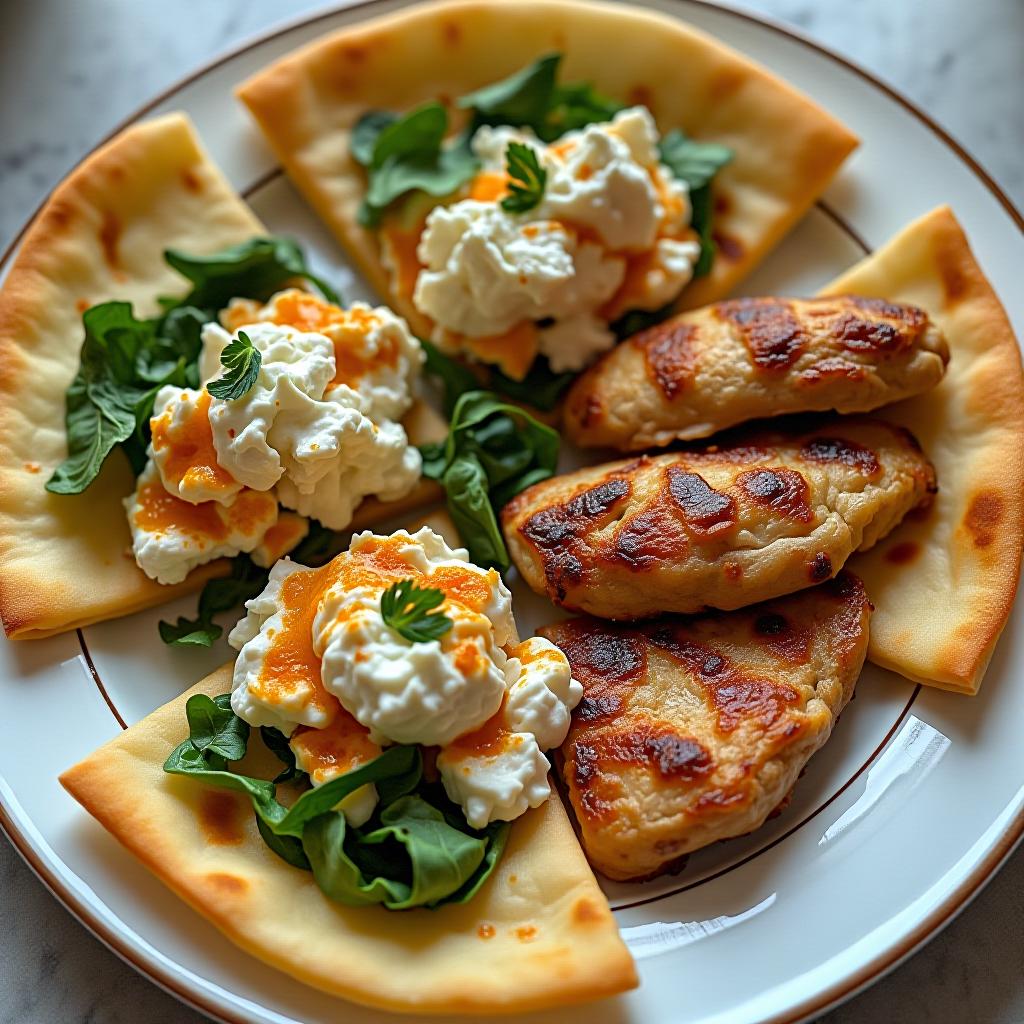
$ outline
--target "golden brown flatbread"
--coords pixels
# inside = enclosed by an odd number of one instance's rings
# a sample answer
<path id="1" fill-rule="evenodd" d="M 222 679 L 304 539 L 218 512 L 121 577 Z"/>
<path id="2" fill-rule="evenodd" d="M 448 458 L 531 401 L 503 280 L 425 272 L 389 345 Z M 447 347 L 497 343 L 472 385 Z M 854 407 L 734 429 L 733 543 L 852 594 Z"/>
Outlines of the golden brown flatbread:
<path id="1" fill-rule="evenodd" d="M 892 240 L 824 289 L 827 294 L 852 293 L 915 304 L 926 310 L 948 339 L 951 357 L 945 378 L 935 390 L 882 411 L 881 415 L 912 430 L 935 465 L 940 489 L 928 514 L 914 514 L 872 551 L 852 558 L 848 566 L 863 579 L 875 608 L 868 659 L 918 682 L 975 694 L 1014 601 L 1024 540 L 1024 381 L 1018 344 L 1004 310 L 971 251 L 963 231 L 948 207 L 941 207 L 914 222 Z"/>
<path id="2" fill-rule="evenodd" d="M 0 295 L 0 613 L 8 637 L 36 638 L 150 607 L 193 589 L 226 568 L 223 561 L 198 568 L 180 585 L 163 586 L 147 578 L 132 560 L 127 520 L 121 501 L 135 486 L 128 464 L 120 451 L 111 454 L 97 480 L 82 495 L 54 495 L 45 490 L 46 481 L 65 456 L 65 390 L 77 371 L 82 338 L 81 313 L 95 303 L 116 298 L 131 301 L 140 315 L 156 312 L 158 295 L 181 293 L 183 281 L 162 259 L 162 250 L 172 247 L 198 253 L 211 252 L 267 232 L 205 153 L 185 115 L 171 114 L 128 128 L 85 160 L 55 191 L 28 232 Z M 408 498 L 380 509 L 378 518 L 435 498 L 436 486 L 427 481 Z M 445 432 L 438 416 L 424 408 L 415 411 L 419 442 Z"/>
<path id="3" fill-rule="evenodd" d="M 559 73 L 564 81 L 589 81 L 601 92 L 623 102 L 644 104 L 651 110 L 663 132 L 678 127 L 697 138 L 732 146 L 736 158 L 715 178 L 717 255 L 711 273 L 685 289 L 682 306 L 699 306 L 724 296 L 765 254 L 812 204 L 858 141 L 841 123 L 757 64 L 676 19 L 629 6 L 567 0 L 471 0 L 418 5 L 335 32 L 287 56 L 245 82 L 238 90 L 292 180 L 335 234 L 372 285 L 425 337 L 431 326 L 402 293 L 394 289 L 382 264 L 378 237 L 357 224 L 356 213 L 365 190 L 365 172 L 350 158 L 349 139 L 354 122 L 369 109 L 406 110 L 432 99 L 447 101 L 504 77 L 552 50 L 566 55 Z"/>
<path id="4" fill-rule="evenodd" d="M 195 693 L 214 695 L 231 690 L 231 668 L 227 666 L 135 725 L 61 776 L 61 783 L 94 817 L 168 886 L 248 953 L 308 984 L 360 1003 L 394 1011 L 444 1014 L 519 1012 L 606 997 L 637 985 L 636 970 L 557 796 L 515 822 L 503 859 L 477 896 L 467 904 L 398 913 L 376 907 L 350 908 L 327 899 L 307 872 L 291 867 L 271 852 L 258 834 L 253 813 L 244 798 L 162 772 L 162 763 L 187 733 L 184 704 Z"/>

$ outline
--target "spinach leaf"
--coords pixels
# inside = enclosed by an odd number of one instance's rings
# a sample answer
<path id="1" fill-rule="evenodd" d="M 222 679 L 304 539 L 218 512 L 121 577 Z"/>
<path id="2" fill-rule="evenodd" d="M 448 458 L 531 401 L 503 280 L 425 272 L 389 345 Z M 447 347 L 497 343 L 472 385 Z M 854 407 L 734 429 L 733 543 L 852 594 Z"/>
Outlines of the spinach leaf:
<path id="1" fill-rule="evenodd" d="M 165 250 L 164 259 L 194 286 L 181 303 L 213 312 L 225 308 L 232 298 L 242 297 L 264 302 L 296 277 L 312 283 L 330 303 L 341 304 L 340 296 L 326 282 L 309 271 L 300 247 L 292 239 L 277 237 L 257 237 L 207 256 L 196 256 L 176 250 Z"/>
<path id="2" fill-rule="evenodd" d="M 232 560 L 230 574 L 207 581 L 200 595 L 198 606 L 198 617 L 191 620 L 180 616 L 175 625 L 162 620 L 159 624 L 160 637 L 165 643 L 180 646 L 209 646 L 220 637 L 223 631 L 221 626 L 214 623 L 214 616 L 235 608 L 259 594 L 267 584 L 268 570 L 256 566 L 248 555 L 242 554 Z"/>
<path id="3" fill-rule="evenodd" d="M 190 730 L 190 740 L 194 747 L 203 752 L 205 760 L 212 765 L 215 758 L 224 763 L 241 759 L 245 754 L 250 732 L 250 726 L 232 711 L 229 694 L 222 694 L 212 699 L 204 694 L 196 694 L 186 702 L 186 715 Z"/>
<path id="4" fill-rule="evenodd" d="M 541 57 L 532 64 L 500 81 L 490 84 L 460 98 L 457 106 L 473 111 L 475 127 L 484 124 L 522 126 L 538 129 L 546 122 L 551 105 L 561 54 L 553 53 Z"/>
<path id="5" fill-rule="evenodd" d="M 425 354 L 425 368 L 427 373 L 440 378 L 443 390 L 443 407 L 446 416 L 451 417 L 458 399 L 465 392 L 479 389 L 481 385 L 473 371 L 463 363 L 444 354 L 431 342 L 419 339 Z"/>
<path id="6" fill-rule="evenodd" d="M 661 322 L 671 315 L 673 304 L 671 303 L 655 311 L 639 310 L 631 310 L 609 325 L 618 341 L 622 341 Z"/>
<path id="7" fill-rule="evenodd" d="M 691 227 L 697 232 L 701 246 L 701 252 L 694 269 L 694 277 L 704 276 L 710 271 L 715 251 L 712 233 L 712 209 L 711 182 L 716 173 L 732 160 L 734 153 L 728 148 L 716 143 L 704 143 L 690 139 L 680 130 L 671 130 L 660 140 L 659 149 L 661 161 L 669 168 L 675 177 L 688 185 L 691 207 Z"/>
<path id="8" fill-rule="evenodd" d="M 368 168 L 368 187 L 359 214 L 361 222 L 368 225 L 377 223 L 384 209 L 410 191 L 417 190 L 436 196 L 446 196 L 475 175 L 480 163 L 469 148 L 467 138 L 444 146 L 448 125 L 448 113 L 440 103 L 426 103 L 400 119 L 381 112 L 372 112 L 362 117 L 353 134 L 352 156 Z"/>
<path id="9" fill-rule="evenodd" d="M 300 248 L 290 240 L 270 237 L 254 239 L 209 256 L 195 257 L 173 250 L 164 254 L 167 261 L 194 285 L 183 299 L 162 299 L 163 314 L 147 319 L 136 319 L 130 303 L 113 301 L 92 306 L 83 313 L 84 336 L 79 369 L 66 394 L 66 428 L 68 456 L 46 483 L 47 490 L 59 494 L 79 494 L 92 483 L 112 449 L 120 444 L 137 475 L 143 469 L 154 399 L 161 386 L 199 387 L 197 362 L 201 346 L 201 330 L 232 297 L 263 300 L 296 277 L 311 281 L 330 301 L 341 302 L 334 290 L 307 270 Z"/>
<path id="10" fill-rule="evenodd" d="M 573 372 L 554 373 L 547 358 L 542 355 L 536 358 L 526 376 L 520 382 L 507 376 L 495 367 L 490 368 L 489 385 L 492 390 L 541 410 L 548 411 L 554 409 L 576 376 Z"/>
<path id="11" fill-rule="evenodd" d="M 424 474 L 440 480 L 446 491 L 448 508 L 473 561 L 481 565 L 508 569 L 509 557 L 498 524 L 496 510 L 521 490 L 553 474 L 557 464 L 559 441 L 556 431 L 540 423 L 518 406 L 508 404 L 495 395 L 484 391 L 465 392 L 459 399 L 452 415 L 448 437 L 443 446 L 423 446 Z"/>
<path id="12" fill-rule="evenodd" d="M 294 770 L 294 759 L 286 738 L 274 729 L 260 730 L 265 742 L 290 769 L 271 782 L 236 774 L 227 765 L 244 755 L 251 730 L 231 712 L 229 693 L 212 698 L 194 694 L 185 705 L 191 735 L 169 755 L 163 770 L 250 797 L 260 834 L 271 850 L 294 867 L 310 871 L 325 894 L 341 903 L 357 906 L 377 903 L 394 910 L 472 899 L 503 853 L 509 825 L 497 822 L 482 831 L 469 828 L 460 809 L 447 798 L 441 787 L 424 783 L 422 757 L 418 746 L 390 746 L 378 758 L 303 794 L 287 810 L 276 798 L 276 783 Z M 352 828 L 336 805 L 353 791 L 371 782 L 377 786 L 378 811 L 364 827 Z"/>
<path id="13" fill-rule="evenodd" d="M 260 726 L 260 734 L 264 744 L 285 767 L 272 781 L 276 784 L 307 778 L 306 773 L 297 767 L 295 755 L 291 748 L 287 737 L 277 729 L 269 726 Z"/>
<path id="14" fill-rule="evenodd" d="M 544 142 L 551 142 L 567 132 L 581 129 L 592 123 L 610 121 L 618 111 L 624 109 L 623 105 L 614 100 L 597 93 L 589 83 L 576 83 L 555 86 L 545 121 L 537 133 Z"/>

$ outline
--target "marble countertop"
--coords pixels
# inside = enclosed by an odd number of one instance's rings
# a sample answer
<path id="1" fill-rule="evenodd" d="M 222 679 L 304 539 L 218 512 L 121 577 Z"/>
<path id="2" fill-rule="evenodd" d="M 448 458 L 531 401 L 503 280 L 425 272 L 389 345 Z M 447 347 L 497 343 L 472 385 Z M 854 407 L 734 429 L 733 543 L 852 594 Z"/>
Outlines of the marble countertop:
<path id="1" fill-rule="evenodd" d="M 35 0 L 30 3 L 0 2 L 0 93 L 5 99 L 0 148 L 0 248 L 6 245 L 27 215 L 82 154 L 143 100 L 220 51 L 278 22 L 324 6 L 302 0 L 177 0 L 171 5 L 158 0 Z M 1024 6 L 1017 0 L 931 0 L 754 0 L 738 6 L 792 25 L 879 74 L 923 107 L 967 147 L 1020 208 L 1024 205 L 1024 104 L 1024 65 L 1019 54 L 1024 32 Z M 192 1024 L 204 1019 L 145 981 L 81 928 L 38 882 L 6 842 L 0 843 L 0 1024 L 136 1024 L 141 1021 Z M 1024 1024 L 1024 853 L 1021 849 L 973 904 L 928 946 L 883 981 L 820 1020 L 819 1024 L 912 1024 Z"/>

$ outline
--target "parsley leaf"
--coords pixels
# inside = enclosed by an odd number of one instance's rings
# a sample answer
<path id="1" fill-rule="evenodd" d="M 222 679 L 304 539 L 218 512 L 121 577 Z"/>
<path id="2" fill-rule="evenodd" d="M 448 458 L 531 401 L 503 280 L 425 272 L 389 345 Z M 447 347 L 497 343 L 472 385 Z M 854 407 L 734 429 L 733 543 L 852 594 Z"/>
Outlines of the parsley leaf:
<path id="1" fill-rule="evenodd" d="M 419 586 L 411 579 L 406 579 L 392 585 L 382 594 L 380 604 L 382 617 L 386 625 L 406 639 L 414 643 L 423 643 L 438 639 L 452 629 L 453 621 L 441 612 L 431 612 L 445 601 L 445 594 L 440 589 Z"/>
<path id="2" fill-rule="evenodd" d="M 471 391 L 460 396 L 452 415 L 448 438 L 443 444 L 421 446 L 424 476 L 441 481 L 446 491 L 448 509 L 475 564 L 508 569 L 510 561 L 495 512 L 522 490 L 552 475 L 558 465 L 559 433 L 535 419 L 518 406 L 505 403 L 496 395 L 483 391 Z"/>
<path id="3" fill-rule="evenodd" d="M 547 171 L 541 165 L 535 150 L 530 146 L 511 140 L 506 149 L 506 166 L 509 179 L 509 195 L 501 199 L 501 207 L 508 213 L 523 213 L 538 206 L 542 201 L 547 179 Z"/>
<path id="4" fill-rule="evenodd" d="M 219 399 L 233 401 L 241 398 L 252 389 L 258 377 L 262 359 L 261 353 L 253 345 L 247 334 L 240 330 L 236 338 L 227 345 L 221 355 L 221 363 L 226 372 L 220 377 L 207 385 L 207 389 L 212 396 Z"/>
<path id="5" fill-rule="evenodd" d="M 711 182 L 716 173 L 733 159 L 733 150 L 716 143 L 703 143 L 690 139 L 680 130 L 671 130 L 660 140 L 659 147 L 661 161 L 670 169 L 675 177 L 687 184 L 691 206 L 691 226 L 699 237 L 701 252 L 694 269 L 694 277 L 705 276 L 710 270 L 714 259 L 715 247 L 712 234 L 713 205 L 711 191 Z"/>

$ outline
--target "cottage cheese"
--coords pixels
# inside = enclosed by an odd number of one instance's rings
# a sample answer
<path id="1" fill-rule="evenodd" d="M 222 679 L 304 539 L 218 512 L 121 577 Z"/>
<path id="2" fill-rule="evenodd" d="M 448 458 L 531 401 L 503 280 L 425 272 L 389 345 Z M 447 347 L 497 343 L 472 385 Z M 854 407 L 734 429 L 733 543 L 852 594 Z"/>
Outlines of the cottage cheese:
<path id="1" fill-rule="evenodd" d="M 540 328 L 537 345 L 556 371 L 580 369 L 615 342 L 602 311 L 626 280 L 629 257 L 644 257 L 646 269 L 629 282 L 628 308 L 655 309 L 672 300 L 690 279 L 700 250 L 697 242 L 684 238 L 691 214 L 687 189 L 658 160 L 658 131 L 647 108 L 635 107 L 618 113 L 610 122 L 591 125 L 546 146 L 528 131 L 504 127 L 480 127 L 471 142 L 488 176 L 504 173 L 506 148 L 512 140 L 531 145 L 548 174 L 543 202 L 524 214 L 507 214 L 496 200 L 467 199 L 430 212 L 416 253 L 422 266 L 413 295 L 414 304 L 436 324 L 435 339 L 444 342 L 448 336 L 475 338 L 503 335 L 523 322 L 555 321 Z"/>
<path id="2" fill-rule="evenodd" d="M 124 502 L 132 538 L 132 549 L 137 563 L 147 576 L 162 584 L 180 583 L 197 566 L 221 557 L 229 557 L 255 549 L 278 520 L 278 503 L 272 495 L 243 488 L 228 501 L 208 501 L 197 505 L 183 501 L 165 489 L 155 463 L 150 459 L 137 481 L 136 489 Z"/>

